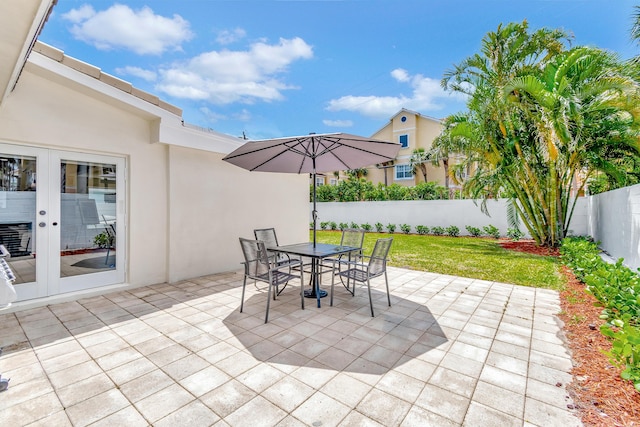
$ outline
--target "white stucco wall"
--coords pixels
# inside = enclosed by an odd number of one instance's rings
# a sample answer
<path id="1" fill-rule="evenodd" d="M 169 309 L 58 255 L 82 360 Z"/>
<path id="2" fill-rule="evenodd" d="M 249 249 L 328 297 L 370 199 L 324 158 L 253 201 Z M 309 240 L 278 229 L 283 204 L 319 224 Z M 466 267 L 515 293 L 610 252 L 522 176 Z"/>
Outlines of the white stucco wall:
<path id="1" fill-rule="evenodd" d="M 615 259 L 624 258 L 624 264 L 634 270 L 640 269 L 640 184 L 619 189 L 588 197 L 588 216 L 589 214 L 588 232 L 596 241 L 600 241 L 600 247 Z"/>
<path id="2" fill-rule="evenodd" d="M 170 198 L 169 209 L 170 217 L 169 278 L 172 282 L 216 272 L 240 269 L 241 252 L 238 237 L 254 238 L 253 229 L 275 227 L 280 243 L 294 243 L 308 240 L 307 205 L 304 201 L 308 194 L 308 175 L 249 172 L 221 160 L 222 154 L 171 146 L 169 153 L 170 184 L 169 189 Z"/>
<path id="3" fill-rule="evenodd" d="M 359 224 L 368 223 L 373 226 L 378 221 L 385 226 L 390 223 L 396 224 L 396 232 L 400 232 L 400 224 L 410 224 L 414 233 L 416 225 L 423 225 L 431 228 L 436 226 L 447 227 L 453 225 L 459 227 L 461 235 L 469 235 L 465 228 L 467 225 L 481 228 L 490 225 L 495 225 L 505 236 L 508 229 L 506 199 L 500 199 L 487 201 L 487 207 L 490 217 L 481 212 L 480 203 L 476 204 L 471 200 L 439 200 L 415 201 L 349 202 L 345 203 L 331 202 L 317 203 L 318 217 L 318 229 L 320 222 L 327 221 L 343 222 L 348 223 L 355 222 Z M 583 235 L 587 233 L 586 210 L 586 202 L 585 198 L 580 198 L 576 204 L 570 228 L 572 234 Z M 525 226 L 521 225 L 521 231 L 526 232 Z"/>

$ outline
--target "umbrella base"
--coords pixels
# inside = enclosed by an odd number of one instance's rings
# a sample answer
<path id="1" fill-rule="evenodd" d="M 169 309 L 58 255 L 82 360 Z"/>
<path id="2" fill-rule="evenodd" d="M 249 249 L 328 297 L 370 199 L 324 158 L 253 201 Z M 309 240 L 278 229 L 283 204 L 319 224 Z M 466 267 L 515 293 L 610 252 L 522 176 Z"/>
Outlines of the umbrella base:
<path id="1" fill-rule="evenodd" d="M 317 298 L 317 293 L 316 295 L 315 289 L 309 289 L 304 291 L 304 297 L 307 298 Z M 320 298 L 323 298 L 327 296 L 328 295 L 327 291 L 320 289 L 319 290 Z"/>

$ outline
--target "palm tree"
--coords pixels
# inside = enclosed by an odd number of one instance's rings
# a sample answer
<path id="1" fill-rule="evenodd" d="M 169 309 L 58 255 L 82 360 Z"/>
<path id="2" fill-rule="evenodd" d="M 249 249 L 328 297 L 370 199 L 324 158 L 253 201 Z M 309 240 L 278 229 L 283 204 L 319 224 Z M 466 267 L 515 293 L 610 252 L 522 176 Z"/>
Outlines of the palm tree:
<path id="1" fill-rule="evenodd" d="M 544 29 L 529 33 L 527 23 L 499 26 L 482 40 L 482 52 L 465 60 L 443 78 L 443 85 L 451 90 L 469 94 L 468 113 L 457 116 L 450 132 L 459 142 L 466 157 L 465 162 L 476 166 L 473 176 L 464 182 L 463 191 L 474 198 L 483 198 L 483 210 L 489 197 L 500 195 L 512 198 L 518 215 L 538 244 L 556 246 L 568 231 L 575 199 L 570 190 L 579 172 L 601 170 L 614 177 L 618 171 L 616 160 L 638 151 L 638 99 L 638 85 L 628 77 L 628 70 L 612 56 L 596 49 L 580 48 L 565 50 L 563 42 L 567 37 L 562 31 Z"/>
<path id="2" fill-rule="evenodd" d="M 430 157 L 430 153 L 423 148 L 417 148 L 412 151 L 410 162 L 412 172 L 415 176 L 419 170 L 422 174 L 424 178 L 424 182 L 427 182 L 427 163 L 431 161 Z"/>
<path id="3" fill-rule="evenodd" d="M 364 168 L 356 168 L 358 169 L 354 169 L 348 170 L 346 172 L 349 177 L 359 179 L 365 176 L 367 176 L 368 172 L 368 169 Z"/>
<path id="4" fill-rule="evenodd" d="M 638 127 L 633 123 L 640 113 L 637 104 L 639 88 L 636 82 L 618 70 L 617 59 L 610 54 L 594 48 L 578 47 L 559 55 L 546 65 L 543 72 L 517 77 L 505 87 L 504 97 L 509 99 L 530 115 L 535 125 L 534 132 L 537 151 L 545 155 L 541 157 L 519 156 L 528 170 L 529 181 L 538 182 L 545 178 L 547 185 L 541 186 L 535 194 L 540 206 L 531 206 L 533 214 L 538 216 L 537 221 L 545 224 L 549 239 L 552 244 L 562 239 L 566 234 L 577 196 L 571 197 L 571 189 L 578 173 L 584 172 L 585 178 L 579 184 L 578 190 L 582 190 L 588 179 L 594 172 L 601 171 L 615 180 L 622 180 L 621 160 L 628 156 L 637 156 L 640 152 L 637 139 Z"/>
<path id="5" fill-rule="evenodd" d="M 456 122 L 455 115 L 444 119 L 444 127 L 440 135 L 436 137 L 429 152 L 429 157 L 434 166 L 439 166 L 441 161 L 444 168 L 445 184 L 450 200 L 452 197 L 452 190 L 450 187 L 450 174 L 454 170 L 450 171 L 449 163 L 451 154 L 461 149 L 462 145 L 457 139 L 459 139 L 451 135 L 452 124 Z"/>

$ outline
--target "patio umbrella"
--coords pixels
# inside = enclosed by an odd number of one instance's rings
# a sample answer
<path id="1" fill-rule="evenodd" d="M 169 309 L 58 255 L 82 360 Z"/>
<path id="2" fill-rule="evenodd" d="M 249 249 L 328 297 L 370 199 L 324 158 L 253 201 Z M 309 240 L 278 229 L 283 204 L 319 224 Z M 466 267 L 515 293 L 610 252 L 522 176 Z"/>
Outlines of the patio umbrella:
<path id="1" fill-rule="evenodd" d="M 343 133 L 313 134 L 308 135 L 261 140 L 249 141 L 222 159 L 250 171 L 276 172 L 287 173 L 308 173 L 312 175 L 313 185 L 313 243 L 315 248 L 317 215 L 316 204 L 316 173 L 355 169 L 374 164 L 394 160 L 400 148 L 400 144 Z"/>

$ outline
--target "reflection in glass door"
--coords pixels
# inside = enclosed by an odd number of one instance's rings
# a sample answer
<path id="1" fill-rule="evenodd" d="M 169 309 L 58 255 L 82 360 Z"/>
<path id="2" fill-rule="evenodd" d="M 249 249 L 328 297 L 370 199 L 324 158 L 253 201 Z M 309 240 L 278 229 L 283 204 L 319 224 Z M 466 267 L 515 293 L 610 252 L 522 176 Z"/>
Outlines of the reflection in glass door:
<path id="1" fill-rule="evenodd" d="M 60 164 L 60 277 L 67 277 L 107 271 L 116 269 L 116 210 L 117 191 L 116 172 L 116 164 L 67 160 L 63 159 Z"/>
<path id="2" fill-rule="evenodd" d="M 0 152 L 0 242 L 11 255 L 7 260 L 16 277 L 14 284 L 18 286 L 22 284 L 36 282 L 36 261 L 35 257 L 36 227 L 36 187 L 37 161 L 35 156 L 12 155 Z"/>
<path id="3" fill-rule="evenodd" d="M 58 214 L 59 225 L 55 224 L 56 219 L 52 218 L 52 229 L 59 231 L 51 235 L 48 270 L 50 277 L 49 292 L 62 293 L 84 290 L 101 286 L 124 282 L 124 234 L 124 159 L 97 155 L 52 151 L 50 158 L 50 180 L 55 188 L 50 191 L 51 209 Z"/>

